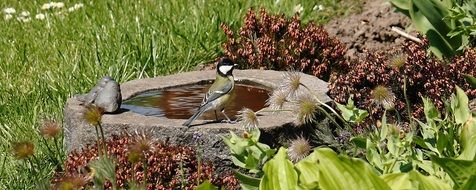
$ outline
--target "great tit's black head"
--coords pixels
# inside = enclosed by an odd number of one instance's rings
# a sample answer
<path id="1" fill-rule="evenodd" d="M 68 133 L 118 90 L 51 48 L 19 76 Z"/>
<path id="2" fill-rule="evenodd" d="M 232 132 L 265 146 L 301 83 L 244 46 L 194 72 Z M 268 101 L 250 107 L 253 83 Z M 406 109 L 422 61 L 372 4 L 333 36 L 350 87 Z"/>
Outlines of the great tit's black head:
<path id="1" fill-rule="evenodd" d="M 220 75 L 224 76 L 228 76 L 232 75 L 232 72 L 234 68 L 236 65 L 232 60 L 226 57 L 220 58 L 217 65 L 217 71 Z"/>

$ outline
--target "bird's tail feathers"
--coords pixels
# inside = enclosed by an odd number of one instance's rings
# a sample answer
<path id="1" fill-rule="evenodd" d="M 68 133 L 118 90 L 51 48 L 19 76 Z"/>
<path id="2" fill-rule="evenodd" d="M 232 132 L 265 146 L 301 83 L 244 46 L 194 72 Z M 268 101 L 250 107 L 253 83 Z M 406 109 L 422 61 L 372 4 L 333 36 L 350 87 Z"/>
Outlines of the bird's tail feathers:
<path id="1" fill-rule="evenodd" d="M 189 127 L 193 121 L 197 119 L 199 117 L 207 110 L 205 106 L 201 106 L 203 107 L 200 107 L 194 115 L 193 115 L 184 123 L 181 125 Z"/>

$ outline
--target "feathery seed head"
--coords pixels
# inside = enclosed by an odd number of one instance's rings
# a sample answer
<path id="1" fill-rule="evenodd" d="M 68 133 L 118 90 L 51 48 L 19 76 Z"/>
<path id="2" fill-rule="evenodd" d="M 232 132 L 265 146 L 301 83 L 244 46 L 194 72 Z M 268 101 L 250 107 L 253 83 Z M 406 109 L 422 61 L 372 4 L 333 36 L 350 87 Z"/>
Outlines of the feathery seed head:
<path id="1" fill-rule="evenodd" d="M 399 54 L 395 54 L 392 58 L 391 56 L 390 62 L 390 66 L 394 68 L 400 68 L 405 64 L 407 57 L 407 55 L 402 53 L 397 53 Z"/>
<path id="2" fill-rule="evenodd" d="M 258 117 L 254 111 L 248 108 L 244 108 L 240 111 L 239 112 L 239 117 L 241 121 L 243 127 L 247 130 L 258 127 L 259 125 Z"/>
<path id="3" fill-rule="evenodd" d="M 284 91 L 288 93 L 288 97 L 293 100 L 294 99 L 297 97 L 297 92 L 300 86 L 301 82 L 300 83 L 301 76 L 299 72 L 293 71 L 288 71 L 290 72 L 285 72 L 283 75 L 284 79 L 283 83 L 284 82 L 282 87 Z"/>
<path id="4" fill-rule="evenodd" d="M 390 89 L 381 85 L 379 85 L 373 89 L 371 93 L 372 98 L 372 102 L 378 105 L 381 105 L 384 109 L 389 110 L 393 109 L 395 105 L 396 96 L 395 95 Z"/>
<path id="5" fill-rule="evenodd" d="M 90 124 L 94 126 L 96 126 L 100 125 L 100 124 L 104 110 L 101 108 L 93 105 L 89 105 L 83 114 L 83 118 Z"/>
<path id="6" fill-rule="evenodd" d="M 308 156 L 311 151 L 312 148 L 308 140 L 301 136 L 301 137 L 298 138 L 292 141 L 287 153 L 291 161 L 292 161 L 295 163 Z"/>
<path id="7" fill-rule="evenodd" d="M 40 129 L 40 133 L 43 137 L 48 138 L 54 138 L 58 136 L 61 132 L 61 128 L 58 123 L 52 120 L 45 120 L 47 121 L 43 121 L 42 126 Z"/>
<path id="8" fill-rule="evenodd" d="M 275 110 L 282 109 L 282 108 L 284 104 L 287 100 L 288 92 L 281 88 L 276 88 L 269 97 L 267 101 L 266 100 L 266 105 L 270 107 L 271 109 Z"/>
<path id="9" fill-rule="evenodd" d="M 312 123 L 315 119 L 315 113 L 319 105 L 319 104 L 315 98 L 311 95 L 307 93 L 303 93 L 298 96 L 296 110 L 293 111 L 297 114 L 297 121 L 302 124 Z"/>
<path id="10" fill-rule="evenodd" d="M 34 154 L 34 149 L 35 147 L 33 143 L 29 141 L 21 141 L 19 142 L 13 142 L 13 152 L 14 156 L 18 159 L 25 159 Z"/>

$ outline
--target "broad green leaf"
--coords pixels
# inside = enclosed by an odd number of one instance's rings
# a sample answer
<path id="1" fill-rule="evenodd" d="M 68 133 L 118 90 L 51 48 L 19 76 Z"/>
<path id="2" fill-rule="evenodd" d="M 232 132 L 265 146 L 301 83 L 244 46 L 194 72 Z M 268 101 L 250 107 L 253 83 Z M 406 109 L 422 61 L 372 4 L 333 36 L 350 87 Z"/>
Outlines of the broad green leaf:
<path id="1" fill-rule="evenodd" d="M 259 128 L 255 127 L 253 128 L 252 128 L 251 132 L 250 130 L 251 140 L 254 142 L 258 142 L 259 140 L 260 135 L 260 131 Z"/>
<path id="2" fill-rule="evenodd" d="M 352 123 L 359 123 L 361 122 L 369 115 L 367 111 L 366 110 L 362 110 L 355 107 L 354 104 L 353 100 L 349 97 L 347 105 L 345 105 L 345 106 L 336 102 L 336 104 L 338 108 L 341 112 L 342 117 L 347 121 L 351 122 Z"/>
<path id="3" fill-rule="evenodd" d="M 459 124 L 464 124 L 471 117 L 471 113 L 469 108 L 468 105 L 468 98 L 463 90 L 457 86 L 456 87 L 456 95 L 452 96 L 451 103 L 451 107 L 454 114 L 454 118 L 456 123 Z"/>
<path id="4" fill-rule="evenodd" d="M 449 41 L 449 37 L 445 36 L 450 30 L 450 29 L 443 20 L 443 17 L 447 15 L 447 11 L 441 11 L 442 7 L 441 3 L 437 3 L 434 8 L 433 6 L 434 0 L 410 0 L 412 5 L 409 10 L 409 15 L 418 31 L 423 34 L 429 39 L 430 43 L 430 49 L 437 57 L 442 58 L 444 54 L 447 57 L 453 55 L 455 51 L 453 47 Z M 454 42 L 451 43 L 457 43 L 456 39 Z"/>
<path id="5" fill-rule="evenodd" d="M 445 172 L 449 175 L 454 182 L 455 184 L 454 188 L 459 189 L 460 187 L 464 187 L 467 182 L 472 178 L 472 176 L 476 175 L 476 161 L 470 160 L 457 160 L 453 158 L 440 158 L 435 156 L 431 156 L 431 161 L 441 166 Z"/>
<path id="6" fill-rule="evenodd" d="M 462 145 L 463 149 L 464 149 L 467 147 L 474 147 L 475 145 L 475 144 L 471 142 L 471 137 L 472 139 L 475 135 L 476 137 L 476 118 L 475 118 L 472 116 L 470 116 L 468 120 L 463 124 L 460 135 L 460 141 Z"/>
<path id="7" fill-rule="evenodd" d="M 371 163 L 378 168 L 383 168 L 382 158 L 381 158 L 379 153 L 377 150 L 376 144 L 372 143 L 370 139 L 367 139 L 366 146 L 366 153 L 365 155 L 367 160 Z"/>
<path id="8" fill-rule="evenodd" d="M 353 137 L 349 140 L 354 143 L 357 147 L 365 149 L 366 148 L 366 144 L 367 138 L 361 137 Z"/>
<path id="9" fill-rule="evenodd" d="M 459 155 L 457 159 L 464 160 L 476 160 L 476 135 L 473 135 L 468 141 L 468 146 L 464 146 L 462 151 L 460 155 Z"/>
<path id="10" fill-rule="evenodd" d="M 200 185 L 196 187 L 196 190 L 217 190 L 219 189 L 215 186 L 211 184 L 209 180 L 205 180 L 205 181 L 200 184 Z"/>
<path id="11" fill-rule="evenodd" d="M 319 169 L 318 165 L 317 164 L 317 160 L 318 160 L 316 151 L 315 151 L 309 155 L 305 158 L 298 162 L 295 166 L 298 172 L 299 180 L 299 186 L 305 189 L 318 189 Z"/>
<path id="12" fill-rule="evenodd" d="M 390 188 L 377 174 L 375 170 L 367 163 L 360 159 L 350 158 L 339 156 L 332 150 L 328 148 L 319 148 L 315 150 L 315 155 L 318 160 L 319 172 L 319 187 L 324 190 L 347 189 L 368 189 L 389 190 Z"/>
<path id="13" fill-rule="evenodd" d="M 407 190 L 412 189 L 419 190 L 417 189 L 432 190 L 450 190 L 452 189 L 449 184 L 447 184 L 439 179 L 435 177 L 431 176 L 425 176 L 414 170 L 407 173 L 397 173 L 387 174 L 380 177 L 390 186 L 392 190 Z"/>
<path id="14" fill-rule="evenodd" d="M 476 89 L 476 78 L 473 76 L 467 74 L 463 74 L 466 80 L 471 86 L 471 88 Z"/>
<path id="15" fill-rule="evenodd" d="M 224 142 L 230 149 L 232 153 L 239 155 L 243 155 L 246 150 L 246 148 L 248 145 L 248 139 L 244 139 L 240 137 L 237 136 L 237 135 L 230 131 L 230 137 L 224 136 L 222 138 Z"/>
<path id="16" fill-rule="evenodd" d="M 245 166 L 246 168 L 251 170 L 252 169 L 257 169 L 259 166 L 259 160 L 252 156 L 248 156 L 245 162 Z"/>
<path id="17" fill-rule="evenodd" d="M 259 186 L 261 190 L 275 190 L 280 189 L 293 190 L 297 188 L 298 184 L 298 177 L 297 173 L 294 169 L 293 165 L 291 161 L 287 159 L 287 154 L 286 156 L 287 150 L 281 147 L 278 151 L 274 158 L 267 162 L 263 167 L 264 176 L 263 176 Z"/>
<path id="18" fill-rule="evenodd" d="M 430 100 L 426 98 L 421 98 L 423 99 L 424 107 L 424 111 L 427 123 L 432 122 L 434 122 L 434 119 L 439 118 L 440 118 L 440 114 L 439 112 L 434 105 Z"/>
<path id="19" fill-rule="evenodd" d="M 409 10 L 410 8 L 411 5 L 412 7 L 411 1 L 407 0 L 390 0 L 390 1 L 394 6 L 399 8 L 400 9 L 405 10 Z"/>
<path id="20" fill-rule="evenodd" d="M 475 190 L 476 188 L 476 175 L 472 175 L 467 181 L 461 188 L 460 190 Z"/>
<path id="21" fill-rule="evenodd" d="M 240 185 L 242 189 L 247 190 L 258 190 L 261 178 L 255 178 L 241 173 L 237 171 L 234 171 L 235 177 L 240 181 Z"/>

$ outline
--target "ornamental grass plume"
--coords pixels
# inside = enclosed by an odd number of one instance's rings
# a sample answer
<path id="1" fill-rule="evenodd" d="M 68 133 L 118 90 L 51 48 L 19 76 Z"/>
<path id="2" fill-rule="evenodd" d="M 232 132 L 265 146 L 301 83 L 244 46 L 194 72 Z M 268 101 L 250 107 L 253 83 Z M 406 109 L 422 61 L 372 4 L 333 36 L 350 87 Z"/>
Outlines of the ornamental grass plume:
<path id="1" fill-rule="evenodd" d="M 13 147 L 12 151 L 14 155 L 16 158 L 21 160 L 29 158 L 29 157 L 34 155 L 35 150 L 35 146 L 32 142 L 28 141 L 22 141 L 18 142 L 13 142 Z"/>
<path id="2" fill-rule="evenodd" d="M 239 117 L 241 121 L 242 126 L 248 131 L 249 131 L 254 128 L 257 128 L 259 125 L 259 123 L 257 115 L 254 111 L 248 108 L 244 108 L 240 111 L 239 112 Z"/>
<path id="3" fill-rule="evenodd" d="M 300 93 L 302 94 L 298 95 L 297 104 L 294 111 L 297 115 L 297 121 L 301 124 L 306 124 L 311 123 L 315 121 L 316 117 L 315 115 L 319 105 L 316 99 L 311 95 L 307 93 Z"/>
<path id="4" fill-rule="evenodd" d="M 61 128 L 58 123 L 52 120 L 45 120 L 47 121 L 43 121 L 42 126 L 39 130 L 41 135 L 46 138 L 54 138 L 58 136 L 61 132 Z"/>
<path id="5" fill-rule="evenodd" d="M 301 137 L 298 138 L 291 141 L 291 144 L 287 152 L 290 159 L 292 161 L 295 163 L 300 161 L 302 159 L 309 155 L 309 152 L 310 154 L 312 148 L 308 140 L 301 136 Z"/>
<path id="6" fill-rule="evenodd" d="M 385 109 L 387 110 L 391 110 L 394 109 L 395 105 L 396 96 L 395 95 L 391 90 L 391 89 L 381 85 L 379 85 L 373 89 L 371 93 L 371 97 L 372 103 L 376 104 L 377 106 L 381 106 Z"/>

